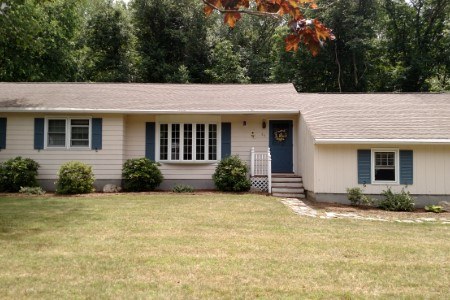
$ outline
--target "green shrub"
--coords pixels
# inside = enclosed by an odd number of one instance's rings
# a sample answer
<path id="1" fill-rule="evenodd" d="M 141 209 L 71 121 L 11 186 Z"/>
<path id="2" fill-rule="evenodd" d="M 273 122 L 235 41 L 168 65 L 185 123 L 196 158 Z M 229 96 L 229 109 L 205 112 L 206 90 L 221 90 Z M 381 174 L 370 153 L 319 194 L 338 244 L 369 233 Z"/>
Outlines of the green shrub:
<path id="1" fill-rule="evenodd" d="M 39 164 L 35 161 L 29 158 L 23 158 L 19 156 L 8 160 L 0 164 L 0 191 L 5 192 L 18 192 L 22 186 L 38 186 L 36 178 L 38 173 Z"/>
<path id="2" fill-rule="evenodd" d="M 178 193 L 189 193 L 194 192 L 194 188 L 192 186 L 183 184 L 177 184 L 173 187 L 172 191 Z"/>
<path id="3" fill-rule="evenodd" d="M 92 167 L 88 165 L 81 162 L 75 161 L 71 161 L 62 165 L 58 173 L 58 179 L 56 182 L 56 192 L 60 194 L 74 194 L 89 193 L 95 191 L 93 184 L 95 180 L 92 170 Z"/>
<path id="4" fill-rule="evenodd" d="M 355 206 L 359 205 L 372 205 L 374 201 L 373 200 L 370 196 L 364 195 L 363 191 L 360 187 L 356 187 L 354 188 L 347 188 L 347 196 L 348 200 L 352 203 L 350 204 Z"/>
<path id="5" fill-rule="evenodd" d="M 440 213 L 444 211 L 442 206 L 436 205 L 430 205 L 428 206 L 424 206 L 425 210 L 429 212 Z"/>
<path id="6" fill-rule="evenodd" d="M 146 158 L 139 158 L 137 159 L 129 159 L 124 163 L 122 173 L 124 181 L 124 189 L 127 191 L 132 191 L 136 192 L 145 191 L 151 191 L 160 185 L 163 180 L 163 177 L 160 170 L 158 168 L 158 164 L 151 160 Z"/>
<path id="7" fill-rule="evenodd" d="M 247 166 L 239 157 L 235 156 L 231 156 L 221 160 L 218 165 L 213 176 L 213 180 L 215 185 L 218 190 L 223 191 L 240 192 L 247 191 L 251 188 L 251 183 L 247 176 L 248 172 Z"/>
<path id="8" fill-rule="evenodd" d="M 28 195 L 44 195 L 46 192 L 40 187 L 21 187 L 19 191 L 19 193 L 25 194 Z"/>
<path id="9" fill-rule="evenodd" d="M 404 189 L 399 193 L 393 193 L 389 186 L 388 189 L 382 192 L 384 199 L 380 200 L 379 207 L 385 210 L 392 211 L 414 211 L 414 200 L 410 193 L 405 191 Z"/>

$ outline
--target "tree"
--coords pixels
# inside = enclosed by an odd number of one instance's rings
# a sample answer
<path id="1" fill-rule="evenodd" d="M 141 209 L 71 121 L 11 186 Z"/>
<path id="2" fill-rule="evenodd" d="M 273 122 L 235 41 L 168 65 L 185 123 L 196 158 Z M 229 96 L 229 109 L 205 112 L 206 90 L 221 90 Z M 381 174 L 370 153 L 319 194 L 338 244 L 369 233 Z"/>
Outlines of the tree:
<path id="1" fill-rule="evenodd" d="M 76 70 L 76 63 L 72 54 L 76 46 L 75 40 L 79 31 L 80 18 L 79 1 L 71 0 L 38 1 L 34 0 L 19 0 L 12 2 L 7 2 L 8 9 L 0 15 L 0 80 L 5 81 L 70 81 L 75 78 Z"/>
<path id="2" fill-rule="evenodd" d="M 429 79 L 433 77 L 436 72 L 442 72 L 443 69 L 448 75 L 448 68 L 444 65 L 448 64 L 448 59 L 441 60 L 442 50 L 448 55 L 448 49 L 445 51 L 445 45 L 448 41 L 450 12 L 450 2 L 447 0 L 411 0 L 407 3 L 399 0 L 384 0 L 384 7 L 388 17 L 385 23 L 386 27 L 385 48 L 386 59 L 395 69 L 397 74 L 395 79 L 398 83 L 398 89 L 402 91 L 412 92 L 417 91 L 428 91 L 430 87 Z"/>
<path id="3" fill-rule="evenodd" d="M 240 66 L 240 58 L 239 54 L 233 51 L 231 42 L 227 40 L 224 40 L 217 43 L 213 49 L 211 53 L 211 60 L 212 58 L 211 68 L 206 70 L 206 73 L 211 76 L 212 82 L 217 83 L 248 83 L 249 79 L 246 73 L 246 69 Z"/>
<path id="4" fill-rule="evenodd" d="M 208 49 L 206 40 L 207 30 L 207 21 L 200 9 L 199 3 L 192 0 L 175 1 L 171 0 L 136 0 L 132 3 L 133 17 L 137 40 L 137 49 L 141 60 L 139 68 L 142 81 L 151 82 L 173 82 L 180 70 L 181 64 L 187 68 L 191 82 L 204 82 L 206 78 L 204 72 L 208 63 Z"/>
<path id="5" fill-rule="evenodd" d="M 288 16 L 287 24 L 290 30 L 290 34 L 285 38 L 286 47 L 286 51 L 297 51 L 300 43 L 304 44 L 315 57 L 318 53 L 320 48 L 327 39 L 335 39 L 329 28 L 325 27 L 318 19 L 307 19 L 304 14 L 308 10 L 317 8 L 316 0 L 222 0 L 202 0 L 205 5 L 204 10 L 206 15 L 210 15 L 215 9 L 224 15 L 224 23 L 225 21 L 232 29 L 243 14 L 278 17 L 283 16 Z"/>
<path id="6" fill-rule="evenodd" d="M 335 41 L 326 45 L 317 56 L 313 57 L 303 50 L 296 53 L 285 53 L 282 37 L 286 34 L 286 30 L 277 30 L 277 43 L 273 51 L 272 79 L 277 82 L 293 82 L 298 91 L 309 92 L 360 92 L 367 91 L 370 87 L 370 80 L 375 70 L 372 62 L 375 56 L 376 48 L 374 42 L 376 35 L 378 15 L 378 6 L 374 0 L 342 0 L 337 2 L 329 0 L 322 2 L 325 8 L 316 12 L 316 16 L 331 26 L 336 37 Z"/>
<path id="7" fill-rule="evenodd" d="M 85 79 L 92 81 L 121 82 L 128 82 L 133 81 L 134 73 L 133 67 L 134 59 L 133 38 L 131 24 L 127 14 L 127 10 L 123 3 L 116 3 L 111 0 L 106 0 L 96 4 L 87 20 L 85 35 L 85 45 L 87 48 L 84 75 Z"/>

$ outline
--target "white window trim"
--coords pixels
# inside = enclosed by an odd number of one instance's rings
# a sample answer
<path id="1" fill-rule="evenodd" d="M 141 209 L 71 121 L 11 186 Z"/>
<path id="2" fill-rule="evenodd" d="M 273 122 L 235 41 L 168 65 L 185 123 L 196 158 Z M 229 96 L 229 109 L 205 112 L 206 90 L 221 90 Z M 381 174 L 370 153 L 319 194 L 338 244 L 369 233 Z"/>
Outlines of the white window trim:
<path id="1" fill-rule="evenodd" d="M 92 117 L 84 117 L 80 116 L 74 117 L 48 116 L 50 117 L 45 117 L 44 132 L 44 149 L 66 150 L 66 149 L 77 150 L 77 149 L 82 150 L 91 149 L 92 143 Z M 81 119 L 84 120 L 89 120 L 89 146 L 76 146 L 72 147 L 70 146 L 71 134 L 72 127 L 70 123 L 71 120 L 79 120 Z M 65 146 L 48 146 L 48 124 L 49 120 L 65 120 L 66 124 L 66 131 Z"/>
<path id="2" fill-rule="evenodd" d="M 155 140 L 155 157 L 157 162 L 167 163 L 182 164 L 196 164 L 215 163 L 221 160 L 221 124 L 216 122 L 155 122 L 156 129 Z M 217 151 L 216 160 L 196 160 L 196 124 L 205 124 L 205 158 L 209 158 L 209 124 L 216 125 L 217 131 L 216 139 L 217 143 L 216 145 Z M 172 160 L 171 153 L 172 124 L 180 124 L 180 143 L 179 160 Z M 192 124 L 192 137 L 193 135 L 192 144 L 192 160 L 183 160 L 184 152 L 184 124 Z M 168 160 L 160 160 L 160 124 L 168 124 Z"/>
<path id="3" fill-rule="evenodd" d="M 371 150 L 371 179 L 372 177 L 371 184 L 372 184 L 378 185 L 376 184 L 383 185 L 393 185 L 391 184 L 398 185 L 399 183 L 399 176 L 400 172 L 399 167 L 399 149 L 397 148 L 374 148 L 372 149 Z M 383 181 L 375 180 L 375 153 L 377 152 L 391 152 L 395 153 L 395 180 L 393 181 Z"/>

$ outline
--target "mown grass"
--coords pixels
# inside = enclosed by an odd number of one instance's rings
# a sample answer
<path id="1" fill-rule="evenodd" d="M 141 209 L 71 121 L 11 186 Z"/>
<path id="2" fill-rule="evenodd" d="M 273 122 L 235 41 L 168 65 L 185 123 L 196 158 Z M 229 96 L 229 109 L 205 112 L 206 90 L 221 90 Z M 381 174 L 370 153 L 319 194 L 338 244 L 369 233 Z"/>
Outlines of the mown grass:
<path id="1" fill-rule="evenodd" d="M 253 195 L 225 195 L 221 194 L 181 195 L 165 194 L 131 195 L 124 196 L 23 198 L 3 197 L 0 201 L 0 297 L 5 298 L 194 298 L 434 298 L 446 298 L 450 293 L 450 226 L 435 224 L 409 224 L 343 220 L 324 220 L 296 216 L 275 198 Z"/>

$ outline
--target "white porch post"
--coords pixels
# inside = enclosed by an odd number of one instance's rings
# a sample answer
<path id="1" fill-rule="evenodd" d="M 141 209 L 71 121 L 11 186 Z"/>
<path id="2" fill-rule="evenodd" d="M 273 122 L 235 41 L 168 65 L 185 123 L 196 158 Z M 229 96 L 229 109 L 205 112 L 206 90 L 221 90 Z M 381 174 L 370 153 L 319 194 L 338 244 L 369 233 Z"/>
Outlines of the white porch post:
<path id="1" fill-rule="evenodd" d="M 250 165 L 251 163 L 250 170 L 251 168 L 250 174 L 252 178 L 254 176 L 254 172 L 255 156 L 255 150 L 253 146 L 251 149 L 251 161 Z"/>
<path id="2" fill-rule="evenodd" d="M 268 148 L 267 159 L 267 167 L 268 185 L 268 193 L 271 194 L 271 189 L 272 185 L 271 178 L 272 180 L 272 175 L 271 160 L 272 162 L 271 156 L 270 147 Z"/>

